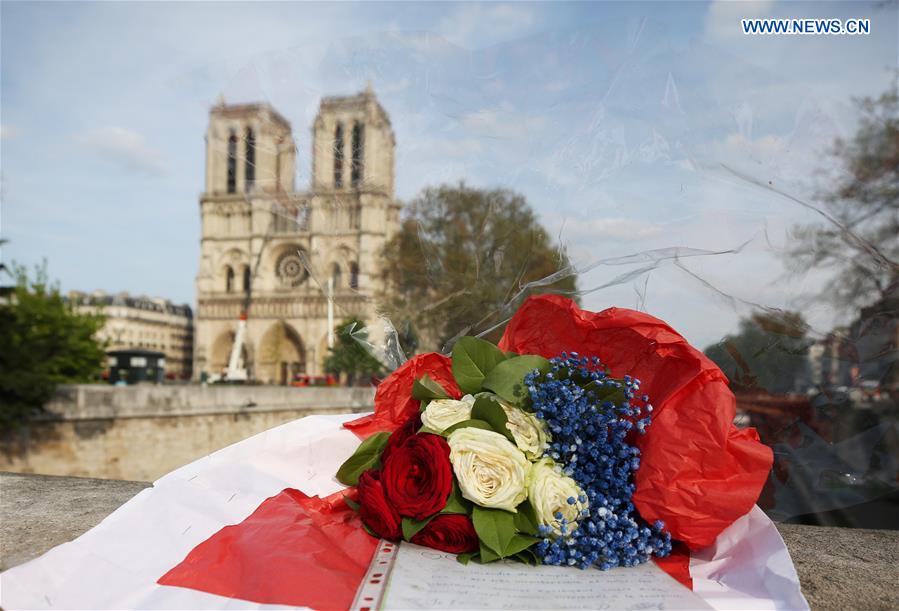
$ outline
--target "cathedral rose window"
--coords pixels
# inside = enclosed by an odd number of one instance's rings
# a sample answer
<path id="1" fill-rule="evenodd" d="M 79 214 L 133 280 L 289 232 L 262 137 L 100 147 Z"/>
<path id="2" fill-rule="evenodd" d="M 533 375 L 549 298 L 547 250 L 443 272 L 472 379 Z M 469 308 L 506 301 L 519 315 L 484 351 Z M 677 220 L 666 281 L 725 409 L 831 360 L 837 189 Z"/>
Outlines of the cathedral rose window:
<path id="1" fill-rule="evenodd" d="M 276 265 L 276 273 L 283 285 L 294 287 L 298 286 L 304 282 L 308 275 L 308 271 L 298 253 L 293 251 L 289 251 L 280 256 Z"/>

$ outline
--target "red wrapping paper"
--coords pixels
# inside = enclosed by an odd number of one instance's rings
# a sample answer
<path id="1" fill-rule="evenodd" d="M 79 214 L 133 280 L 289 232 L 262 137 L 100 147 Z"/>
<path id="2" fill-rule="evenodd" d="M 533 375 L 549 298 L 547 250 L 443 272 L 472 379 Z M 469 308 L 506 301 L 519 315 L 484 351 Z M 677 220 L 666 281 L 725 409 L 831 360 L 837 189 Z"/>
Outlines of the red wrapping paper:
<path id="1" fill-rule="evenodd" d="M 374 401 L 375 405 L 375 413 L 344 424 L 345 428 L 352 430 L 358 437 L 365 438 L 376 432 L 396 430 L 412 416 L 418 414 L 420 403 L 412 397 L 412 384 L 426 374 L 443 387 L 452 398 L 461 398 L 461 392 L 453 376 L 451 359 L 438 353 L 426 353 L 412 358 L 398 368 L 378 386 Z"/>
<path id="2" fill-rule="evenodd" d="M 218 595 L 263 603 L 311 607 L 315 609 L 345 609 L 350 607 L 379 541 L 366 533 L 360 521 L 343 501 L 343 492 L 325 498 L 309 497 L 295 489 L 287 489 L 265 501 L 240 524 L 225 527 L 192 550 L 184 560 L 157 581 L 162 585 L 186 587 Z"/>
<path id="3" fill-rule="evenodd" d="M 656 564 L 677 581 L 689 589 L 693 590 L 693 580 L 690 571 L 690 552 L 686 545 L 681 542 L 674 542 L 672 549 L 669 555 L 664 557 L 653 557 L 652 559 Z"/>
<path id="4" fill-rule="evenodd" d="M 708 547 L 727 526 L 753 508 L 773 463 L 772 450 L 760 443 L 755 429 L 738 430 L 734 427 L 735 399 L 721 370 L 664 322 L 644 313 L 614 307 L 597 313 L 581 310 L 573 301 L 556 295 L 543 295 L 529 298 L 511 320 L 499 345 L 503 350 L 554 357 L 565 351 L 599 357 L 616 378 L 628 374 L 638 377 L 655 408 L 649 432 L 636 440 L 642 454 L 633 500 L 641 516 L 648 521 L 664 520 L 674 539 L 682 541 L 692 550 Z"/>

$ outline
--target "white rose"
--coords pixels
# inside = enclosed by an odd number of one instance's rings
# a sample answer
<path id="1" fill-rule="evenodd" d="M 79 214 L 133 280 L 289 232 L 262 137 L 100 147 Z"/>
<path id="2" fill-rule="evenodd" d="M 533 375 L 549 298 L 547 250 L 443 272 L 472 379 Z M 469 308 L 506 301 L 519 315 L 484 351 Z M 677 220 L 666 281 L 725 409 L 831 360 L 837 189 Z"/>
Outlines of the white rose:
<path id="1" fill-rule="evenodd" d="M 469 500 L 483 507 L 502 509 L 515 512 L 515 507 L 527 497 L 526 486 L 530 463 L 521 451 L 504 436 L 493 431 L 472 427 L 465 427 L 452 432 L 447 440 L 451 450 L 450 459 L 463 496 Z"/>
<path id="2" fill-rule="evenodd" d="M 519 449 L 523 451 L 530 460 L 535 460 L 543 456 L 548 437 L 544 424 L 532 414 L 500 401 L 507 418 L 507 427 L 511 433 Z"/>
<path id="3" fill-rule="evenodd" d="M 432 400 L 427 406 L 421 417 L 423 425 L 434 431 L 441 433 L 454 424 L 470 419 L 474 398 L 470 395 L 466 395 L 460 400 L 446 399 Z"/>
<path id="4" fill-rule="evenodd" d="M 580 518 L 582 510 L 588 507 L 587 502 L 581 502 L 580 498 L 584 496 L 584 492 L 572 478 L 563 475 L 556 470 L 556 466 L 551 459 L 545 458 L 533 464 L 528 479 L 528 498 L 535 511 L 538 520 L 541 524 L 551 526 L 556 535 L 560 534 L 561 519 L 557 518 L 555 514 L 561 514 L 562 519 L 567 520 L 567 531 L 571 532 L 577 528 L 577 522 Z M 574 498 L 574 505 L 568 502 L 568 498 Z"/>

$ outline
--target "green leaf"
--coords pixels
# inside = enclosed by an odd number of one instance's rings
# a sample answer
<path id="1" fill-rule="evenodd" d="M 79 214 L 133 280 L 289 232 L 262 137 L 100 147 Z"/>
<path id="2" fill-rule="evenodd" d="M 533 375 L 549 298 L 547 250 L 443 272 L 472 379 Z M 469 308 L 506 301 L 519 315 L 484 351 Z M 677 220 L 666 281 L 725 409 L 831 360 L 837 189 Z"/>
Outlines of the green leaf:
<path id="1" fill-rule="evenodd" d="M 477 561 L 479 554 L 478 552 L 465 552 L 457 555 L 456 559 L 460 564 L 467 565 L 473 560 Z"/>
<path id="2" fill-rule="evenodd" d="M 537 566 L 540 562 L 538 558 L 534 552 L 529 548 L 513 555 L 512 557 L 526 564 L 533 566 Z"/>
<path id="3" fill-rule="evenodd" d="M 444 514 L 469 514 L 471 509 L 471 504 L 463 497 L 456 481 L 454 479 L 453 483 L 452 490 L 449 496 L 445 508 L 439 513 Z"/>
<path id="4" fill-rule="evenodd" d="M 407 517 L 401 518 L 401 523 L 403 536 L 406 541 L 409 541 L 419 532 L 432 520 L 434 516 L 432 516 L 421 521 L 417 521 Z"/>
<path id="5" fill-rule="evenodd" d="M 531 535 L 537 535 L 539 531 L 538 528 L 538 521 L 535 510 L 527 499 L 516 508 L 517 512 L 514 516 L 516 529 L 521 533 Z"/>
<path id="6" fill-rule="evenodd" d="M 342 483 L 349 486 L 354 486 L 358 484 L 358 480 L 362 473 L 369 469 L 377 467 L 380 463 L 380 457 L 391 433 L 379 432 L 364 440 L 351 457 L 341 465 L 337 472 L 337 479 Z"/>
<path id="7" fill-rule="evenodd" d="M 504 410 L 499 403 L 489 398 L 483 397 L 476 399 L 473 405 L 471 415 L 472 419 L 481 420 L 487 422 L 492 427 L 494 431 L 504 435 L 511 442 L 515 445 L 515 440 L 507 426 L 508 420 Z"/>
<path id="8" fill-rule="evenodd" d="M 503 550 L 502 556 L 505 557 L 512 556 L 523 551 L 538 542 L 538 538 L 526 535 L 516 534 L 513 537 Z"/>
<path id="9" fill-rule="evenodd" d="M 473 427 L 493 431 L 492 425 L 482 420 L 470 419 L 454 424 L 443 431 L 442 435 L 446 437 L 454 431 L 462 428 Z"/>
<path id="10" fill-rule="evenodd" d="M 497 364 L 484 380 L 483 387 L 492 391 L 501 398 L 514 405 L 521 406 L 527 403 L 529 398 L 527 390 L 524 385 L 524 377 L 535 369 L 543 373 L 549 372 L 551 366 L 548 360 L 542 357 L 534 355 L 525 355 L 508 359 Z"/>
<path id="11" fill-rule="evenodd" d="M 472 519 L 475 530 L 482 544 L 500 556 L 504 556 L 504 551 L 516 535 L 513 514 L 502 510 L 494 509 L 488 509 L 474 504 L 473 508 Z"/>
<path id="12" fill-rule="evenodd" d="M 371 529 L 368 525 L 363 522 L 362 524 L 365 531 L 370 535 L 375 538 L 380 539 L 381 537 Z"/>
<path id="13" fill-rule="evenodd" d="M 497 364 L 506 359 L 505 354 L 490 342 L 474 337 L 462 337 L 455 344 L 452 351 L 452 371 L 456 381 L 463 393 L 473 394 L 479 391 L 486 376 L 495 368 Z"/>
<path id="14" fill-rule="evenodd" d="M 424 433 L 435 434 L 439 435 L 441 433 L 440 432 L 430 428 L 426 426 L 421 426 L 423 427 L 419 428 L 418 433 Z"/>
<path id="15" fill-rule="evenodd" d="M 498 560 L 502 557 L 485 545 L 482 540 L 480 546 L 479 557 L 480 563 L 484 564 Z"/>
<path id="16" fill-rule="evenodd" d="M 343 496 L 343 499 L 347 506 L 351 508 L 354 512 L 358 513 L 361 505 L 347 496 Z"/>
<path id="17" fill-rule="evenodd" d="M 443 387 L 427 375 L 414 381 L 412 389 L 412 397 L 418 400 L 423 400 L 445 399 L 450 397 Z"/>

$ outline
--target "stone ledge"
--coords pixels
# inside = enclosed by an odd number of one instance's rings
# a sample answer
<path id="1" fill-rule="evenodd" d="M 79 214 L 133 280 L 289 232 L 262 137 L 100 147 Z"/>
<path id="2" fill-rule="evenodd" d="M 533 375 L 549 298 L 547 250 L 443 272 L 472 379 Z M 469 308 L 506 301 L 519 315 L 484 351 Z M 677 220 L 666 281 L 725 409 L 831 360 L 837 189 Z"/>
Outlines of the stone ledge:
<path id="1" fill-rule="evenodd" d="M 899 609 L 899 531 L 851 529 L 779 524 L 779 529 L 788 547 L 800 577 L 804 593 L 813 609 Z M 140 482 L 0 473 L 0 569 L 6 569 L 34 558 L 55 546 L 73 539 L 90 529 L 126 501 L 151 484 Z"/>
<path id="2" fill-rule="evenodd" d="M 76 421 L 80 420 L 142 418 L 290 411 L 313 409 L 320 413 L 357 413 L 372 410 L 375 389 L 370 387 L 311 387 L 299 388 L 283 386 L 251 385 L 136 385 L 120 387 L 101 384 L 81 384 L 77 385 L 60 385 L 46 407 L 46 420 Z"/>
<path id="3" fill-rule="evenodd" d="M 121 505 L 151 484 L 142 482 L 22 474 L 0 473 L 0 570 L 5 570 L 39 556 L 53 547 L 72 540 L 96 525 Z"/>

